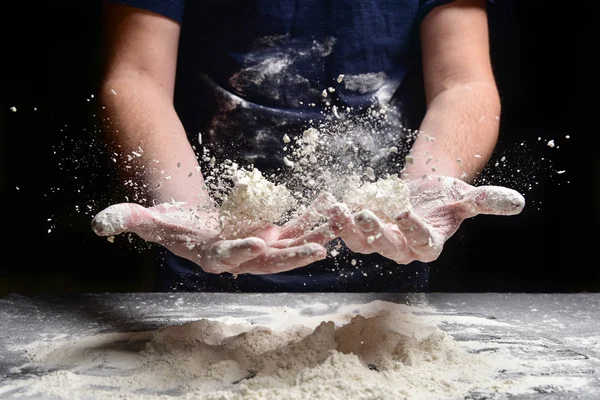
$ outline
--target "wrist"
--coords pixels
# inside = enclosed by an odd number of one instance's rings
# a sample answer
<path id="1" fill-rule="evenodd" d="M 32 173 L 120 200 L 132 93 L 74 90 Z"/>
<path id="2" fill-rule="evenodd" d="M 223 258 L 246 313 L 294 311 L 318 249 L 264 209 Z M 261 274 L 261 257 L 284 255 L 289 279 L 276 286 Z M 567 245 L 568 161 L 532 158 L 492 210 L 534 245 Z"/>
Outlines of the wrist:
<path id="1" fill-rule="evenodd" d="M 406 157 L 405 165 L 401 172 L 401 178 L 408 181 L 417 180 L 429 176 L 444 176 L 464 180 L 469 177 L 460 159 L 454 160 L 450 160 L 446 157 L 437 157 L 433 155 L 423 154 L 411 154 Z"/>

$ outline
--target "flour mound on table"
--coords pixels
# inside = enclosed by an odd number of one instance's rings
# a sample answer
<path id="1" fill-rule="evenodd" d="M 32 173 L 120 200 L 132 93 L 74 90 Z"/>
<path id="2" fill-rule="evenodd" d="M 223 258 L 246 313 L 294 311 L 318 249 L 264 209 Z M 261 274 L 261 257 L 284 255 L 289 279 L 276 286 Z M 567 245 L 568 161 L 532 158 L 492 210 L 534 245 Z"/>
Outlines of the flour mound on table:
<path id="1" fill-rule="evenodd" d="M 295 326 L 280 332 L 264 327 L 257 327 L 239 333 L 240 326 L 228 327 L 219 322 L 204 320 L 161 329 L 154 335 L 147 348 L 150 354 L 168 354 L 181 351 L 195 353 L 197 360 L 203 360 L 209 363 L 223 362 L 223 356 L 227 356 L 227 363 L 233 362 L 236 366 L 231 380 L 238 379 L 237 372 L 252 373 L 255 381 L 271 381 L 275 375 L 281 383 L 292 385 L 298 380 L 298 375 L 325 362 L 334 353 L 353 354 L 360 360 L 359 369 L 369 368 L 381 370 L 393 370 L 398 363 L 413 366 L 426 362 L 445 362 L 452 359 L 455 349 L 450 338 L 435 326 L 425 324 L 417 318 L 409 314 L 383 310 L 370 317 L 356 315 L 345 325 L 337 327 L 333 321 L 323 321 L 313 330 L 303 326 Z"/>
<path id="2" fill-rule="evenodd" d="M 242 306 L 232 307 L 232 315 L 177 324 L 150 331 L 100 334 L 68 340 L 41 341 L 26 347 L 30 362 L 12 370 L 15 375 L 5 384 L 0 384 L 0 397 L 11 393 L 15 399 L 33 396 L 63 400 L 82 398 L 93 400 L 140 399 L 149 400 L 195 399 L 212 400 L 266 400 L 312 399 L 319 400 L 374 399 L 386 400 L 413 399 L 507 398 L 518 394 L 537 395 L 540 389 L 575 391 L 585 386 L 592 377 L 545 375 L 551 365 L 540 365 L 538 359 L 520 359 L 519 354 L 505 351 L 513 340 L 498 340 L 492 353 L 488 341 L 469 338 L 482 332 L 477 328 L 511 326 L 507 323 L 469 315 L 441 315 L 426 306 L 410 306 L 382 301 L 374 301 L 366 304 L 349 304 L 334 308 L 324 304 L 307 304 L 296 307 Z M 521 348 L 530 355 L 540 344 L 536 340 L 534 347 Z M 451 329 L 457 329 L 464 338 L 455 340 Z M 562 368 L 573 366 L 568 358 Z M 443 332 L 438 324 L 447 326 Z"/>
<path id="3" fill-rule="evenodd" d="M 293 196 L 285 186 L 276 184 L 267 180 L 257 168 L 251 170 L 241 169 L 233 169 L 231 176 L 233 187 L 226 195 L 220 207 L 220 219 L 223 230 L 229 232 L 227 236 L 235 236 L 250 232 L 262 226 L 266 223 L 275 223 L 281 220 L 297 203 Z"/>
<path id="4" fill-rule="evenodd" d="M 364 209 L 368 209 L 380 218 L 388 222 L 393 222 L 397 214 L 410 208 L 410 194 L 408 186 L 403 180 L 396 175 L 391 175 L 386 178 L 381 178 L 374 182 L 365 182 L 357 188 L 351 190 L 344 196 L 344 200 L 351 210 L 356 211 Z"/>
<path id="5" fill-rule="evenodd" d="M 453 397 L 464 393 L 469 386 L 460 381 L 465 371 L 481 368 L 472 356 L 461 350 L 451 337 L 423 318 L 406 311 L 404 306 L 378 301 L 332 314 L 306 317 L 290 308 L 289 313 L 274 311 L 276 326 L 257 326 L 241 319 L 229 318 L 227 322 L 205 319 L 162 328 L 154 332 L 110 333 L 72 341 L 55 343 L 30 350 L 32 361 L 29 366 L 49 370 L 41 376 L 23 380 L 12 386 L 12 391 L 18 387 L 28 394 L 40 393 L 57 399 L 71 399 L 84 392 L 87 399 L 112 399 L 123 398 L 166 399 L 170 396 L 185 399 L 320 399 L 324 400 L 369 398 L 388 399 L 401 399 L 414 396 Z M 438 379 L 435 374 L 445 374 L 443 379 Z"/>

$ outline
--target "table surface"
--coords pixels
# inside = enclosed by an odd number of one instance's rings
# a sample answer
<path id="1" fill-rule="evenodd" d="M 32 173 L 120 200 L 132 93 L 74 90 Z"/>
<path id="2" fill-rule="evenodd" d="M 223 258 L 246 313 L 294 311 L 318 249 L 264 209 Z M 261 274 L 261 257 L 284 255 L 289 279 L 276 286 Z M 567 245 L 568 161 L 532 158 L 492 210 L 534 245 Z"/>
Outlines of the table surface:
<path id="1" fill-rule="evenodd" d="M 0 300 L 0 384 L 19 378 L 19 373 L 10 372 L 27 361 L 25 352 L 17 349 L 41 339 L 55 336 L 80 337 L 99 333 L 153 330 L 163 326 L 205 318 L 228 316 L 249 318 L 248 307 L 287 306 L 325 314 L 333 312 L 341 305 L 367 303 L 377 300 L 389 301 L 419 307 L 449 317 L 440 327 L 458 340 L 484 340 L 492 352 L 495 346 L 513 339 L 515 351 L 530 346 L 526 352 L 536 359 L 557 360 L 572 360 L 569 370 L 556 370 L 556 377 L 588 377 L 591 384 L 577 393 L 562 393 L 558 390 L 540 390 L 539 394 L 522 396 L 517 398 L 569 399 L 574 398 L 600 398 L 600 294 L 511 294 L 487 293 L 481 294 L 459 293 L 407 294 L 370 293 L 366 294 L 346 293 L 278 293 L 260 294 L 214 293 L 99 293 L 95 294 L 47 295 L 10 295 Z M 470 317 L 500 321 L 507 324 L 483 324 L 476 337 L 458 317 Z M 310 304 L 327 305 L 315 311 Z M 254 315 L 255 322 L 260 323 L 260 316 Z"/>

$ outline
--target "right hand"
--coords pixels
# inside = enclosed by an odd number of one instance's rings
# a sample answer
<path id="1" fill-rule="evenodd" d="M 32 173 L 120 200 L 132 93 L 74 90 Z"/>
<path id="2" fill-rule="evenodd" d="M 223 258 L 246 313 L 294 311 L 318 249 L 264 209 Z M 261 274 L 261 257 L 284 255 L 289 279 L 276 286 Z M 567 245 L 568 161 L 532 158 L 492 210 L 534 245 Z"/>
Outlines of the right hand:
<path id="1" fill-rule="evenodd" d="M 445 243 L 459 228 L 464 220 L 480 215 L 515 215 L 521 212 L 525 204 L 525 198 L 515 190 L 498 186 L 483 186 L 475 187 L 461 180 L 444 176 L 432 176 L 408 182 L 412 209 L 398 213 L 391 222 L 385 222 L 368 209 L 352 213 L 345 203 L 334 204 L 323 213 L 329 217 L 329 224 L 333 233 L 341 238 L 351 251 L 358 253 L 378 253 L 400 264 L 407 264 L 413 261 L 430 262 L 436 260 L 441 253 Z"/>
<path id="2" fill-rule="evenodd" d="M 327 253 L 323 245 L 333 238 L 320 232 L 305 231 L 310 211 L 282 227 L 265 223 L 263 227 L 252 232 L 252 236 L 233 239 L 222 238 L 217 211 L 197 211 L 194 206 L 183 203 L 165 203 L 148 208 L 132 203 L 122 203 L 108 207 L 96 215 L 92 221 L 92 228 L 98 236 L 111 236 L 126 232 L 135 233 L 143 239 L 163 246 L 178 256 L 188 259 L 200 266 L 206 272 L 215 274 L 226 272 L 234 274 L 248 273 L 257 274 L 277 273 L 301 267 L 325 258 Z"/>

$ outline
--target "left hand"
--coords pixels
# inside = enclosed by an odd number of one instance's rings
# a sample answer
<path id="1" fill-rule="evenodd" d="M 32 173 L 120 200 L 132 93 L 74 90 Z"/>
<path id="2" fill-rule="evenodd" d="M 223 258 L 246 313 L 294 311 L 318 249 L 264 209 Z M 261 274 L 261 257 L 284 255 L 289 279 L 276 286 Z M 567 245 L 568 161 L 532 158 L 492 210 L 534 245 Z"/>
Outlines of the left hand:
<path id="1" fill-rule="evenodd" d="M 219 215 L 215 210 L 206 210 L 184 203 L 165 203 L 148 208 L 132 203 L 121 203 L 110 206 L 96 215 L 92 221 L 92 228 L 99 236 L 111 236 L 127 232 L 135 233 L 144 240 L 162 245 L 178 256 L 185 258 L 195 263 L 207 273 L 216 273 L 229 272 L 233 274 L 249 273 L 254 274 L 276 273 L 299 268 L 326 257 L 326 249 L 322 246 L 333 238 L 326 232 L 310 230 L 318 214 L 316 210 L 323 207 L 322 203 L 332 204 L 332 199 L 322 195 L 300 215 L 282 226 L 266 223 L 257 225 L 253 231 L 240 236 L 230 237 L 222 231 L 218 221 Z"/>
<path id="2" fill-rule="evenodd" d="M 438 258 L 446 241 L 455 233 L 464 220 L 481 214 L 498 215 L 514 215 L 521 212 L 525 203 L 524 197 L 514 190 L 497 186 L 486 186 L 474 187 L 460 180 L 443 176 L 430 176 L 408 182 L 412 209 L 398 214 L 392 223 L 384 222 L 368 209 L 352 214 L 345 203 L 336 203 L 325 212 L 329 218 L 329 227 L 335 235 L 341 237 L 350 250 L 357 253 L 378 253 L 401 264 L 407 264 L 413 261 L 431 262 Z"/>

